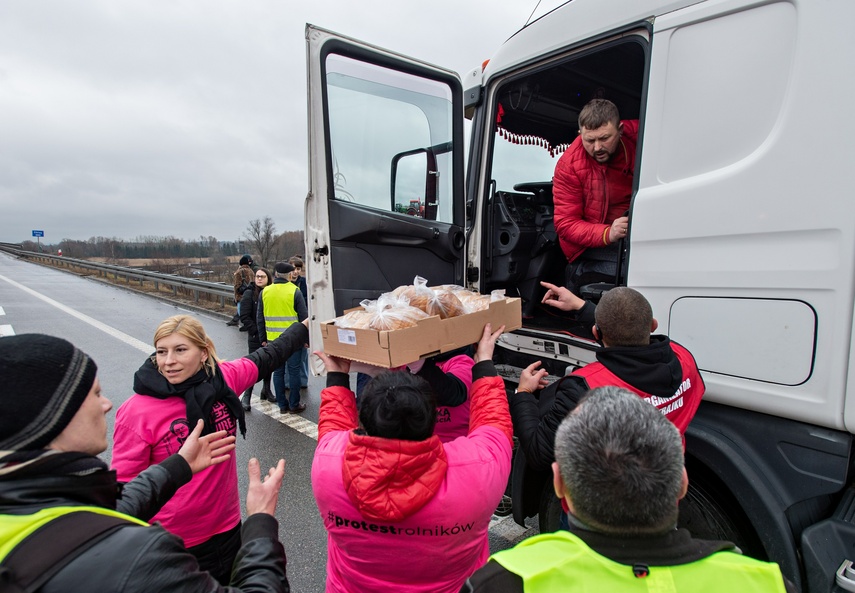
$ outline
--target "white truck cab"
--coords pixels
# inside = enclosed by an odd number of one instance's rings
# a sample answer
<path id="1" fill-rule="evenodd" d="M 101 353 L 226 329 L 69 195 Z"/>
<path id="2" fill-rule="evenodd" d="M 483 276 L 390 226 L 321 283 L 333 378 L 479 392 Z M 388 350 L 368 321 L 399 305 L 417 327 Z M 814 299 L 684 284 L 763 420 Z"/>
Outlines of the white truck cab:
<path id="1" fill-rule="evenodd" d="M 615 283 L 635 287 L 651 301 L 660 330 L 693 352 L 706 384 L 706 397 L 686 436 L 691 491 L 681 508 L 681 521 L 698 536 L 735 540 L 747 554 L 774 560 L 802 591 L 832 591 L 840 564 L 855 557 L 855 494 L 852 470 L 855 394 L 853 304 L 855 297 L 855 202 L 849 168 L 855 155 L 855 123 L 847 114 L 855 83 L 849 60 L 855 53 L 855 4 L 849 0 L 611 0 L 572 0 L 531 23 L 510 38 L 486 64 L 460 79 L 456 73 L 307 25 L 309 96 L 310 191 L 306 203 L 305 235 L 311 316 L 320 322 L 421 275 L 433 284 L 458 283 L 486 293 L 499 287 L 523 299 L 524 328 L 502 337 L 495 359 L 510 382 L 532 360 L 541 360 L 556 377 L 594 360 L 598 345 L 579 327 L 541 304 L 540 279 L 563 284 L 565 263 L 553 224 L 552 175 L 557 159 L 578 134 L 578 112 L 591 98 L 610 98 L 625 118 L 640 120 L 629 233 Z M 544 477 L 514 464 L 514 513 L 518 522 L 540 511 Z M 468 155 L 464 155 L 464 114 L 472 123 Z M 842 573 L 836 581 L 853 591 L 855 583 Z"/>

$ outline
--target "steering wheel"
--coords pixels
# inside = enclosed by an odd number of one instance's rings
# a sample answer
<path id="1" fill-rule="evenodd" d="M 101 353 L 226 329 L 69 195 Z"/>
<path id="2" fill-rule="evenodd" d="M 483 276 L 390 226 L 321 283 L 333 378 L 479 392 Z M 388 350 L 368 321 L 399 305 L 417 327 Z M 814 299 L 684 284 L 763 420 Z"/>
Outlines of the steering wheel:
<path id="1" fill-rule="evenodd" d="M 520 192 L 531 193 L 540 198 L 547 198 L 551 200 L 553 185 L 552 181 L 545 181 L 541 182 L 526 182 L 515 184 L 513 187 L 514 190 Z"/>

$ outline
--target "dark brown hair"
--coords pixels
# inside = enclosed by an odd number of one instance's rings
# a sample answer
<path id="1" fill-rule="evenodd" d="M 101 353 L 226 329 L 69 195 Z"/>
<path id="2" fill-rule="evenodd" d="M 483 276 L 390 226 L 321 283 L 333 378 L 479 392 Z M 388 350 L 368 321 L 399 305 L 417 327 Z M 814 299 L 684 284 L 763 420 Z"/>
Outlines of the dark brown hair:
<path id="1" fill-rule="evenodd" d="M 615 104 L 608 100 L 604 99 L 594 99 L 586 104 L 582 109 L 579 115 L 578 122 L 579 128 L 585 128 L 591 130 L 597 129 L 611 122 L 617 127 L 620 122 L 620 118 L 618 110 Z"/>

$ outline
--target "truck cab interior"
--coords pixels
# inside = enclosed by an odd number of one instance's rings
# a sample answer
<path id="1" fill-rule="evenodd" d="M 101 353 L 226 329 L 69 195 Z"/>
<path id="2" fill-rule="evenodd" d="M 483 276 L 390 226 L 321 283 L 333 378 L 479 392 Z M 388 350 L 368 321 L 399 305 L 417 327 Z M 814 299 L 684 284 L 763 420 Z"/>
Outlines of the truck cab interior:
<path id="1" fill-rule="evenodd" d="M 567 261 L 559 246 L 554 221 L 552 175 L 559 158 L 579 134 L 578 117 L 583 106 L 592 99 L 603 98 L 615 103 L 623 119 L 639 119 L 643 97 L 647 45 L 634 36 L 627 36 L 558 58 L 507 77 L 496 85 L 492 98 L 494 128 L 483 133 L 493 136 L 486 162 L 487 195 L 479 198 L 487 205 L 484 215 L 481 280 L 483 293 L 503 287 L 507 294 L 523 298 L 524 327 L 588 338 L 591 332 L 554 308 L 539 304 L 546 290 L 539 285 L 541 280 L 564 286 Z M 629 259 L 629 243 L 621 245 L 621 265 L 613 282 L 585 286 L 581 296 L 594 301 L 612 285 L 624 283 Z"/>

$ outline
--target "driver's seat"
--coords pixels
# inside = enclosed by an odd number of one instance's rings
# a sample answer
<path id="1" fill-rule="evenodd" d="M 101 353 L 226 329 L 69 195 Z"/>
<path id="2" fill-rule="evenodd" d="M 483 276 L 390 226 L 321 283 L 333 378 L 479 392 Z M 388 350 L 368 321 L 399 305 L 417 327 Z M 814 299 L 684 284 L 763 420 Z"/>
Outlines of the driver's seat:
<path id="1" fill-rule="evenodd" d="M 606 281 L 591 282 L 579 286 L 579 296 L 583 299 L 594 303 L 598 303 L 601 297 L 607 292 L 616 286 L 621 285 L 621 280 L 626 277 L 626 272 L 625 268 L 626 260 L 626 238 L 621 238 L 618 243 L 618 258 L 616 268 L 616 272 L 614 280 L 610 282 Z"/>

